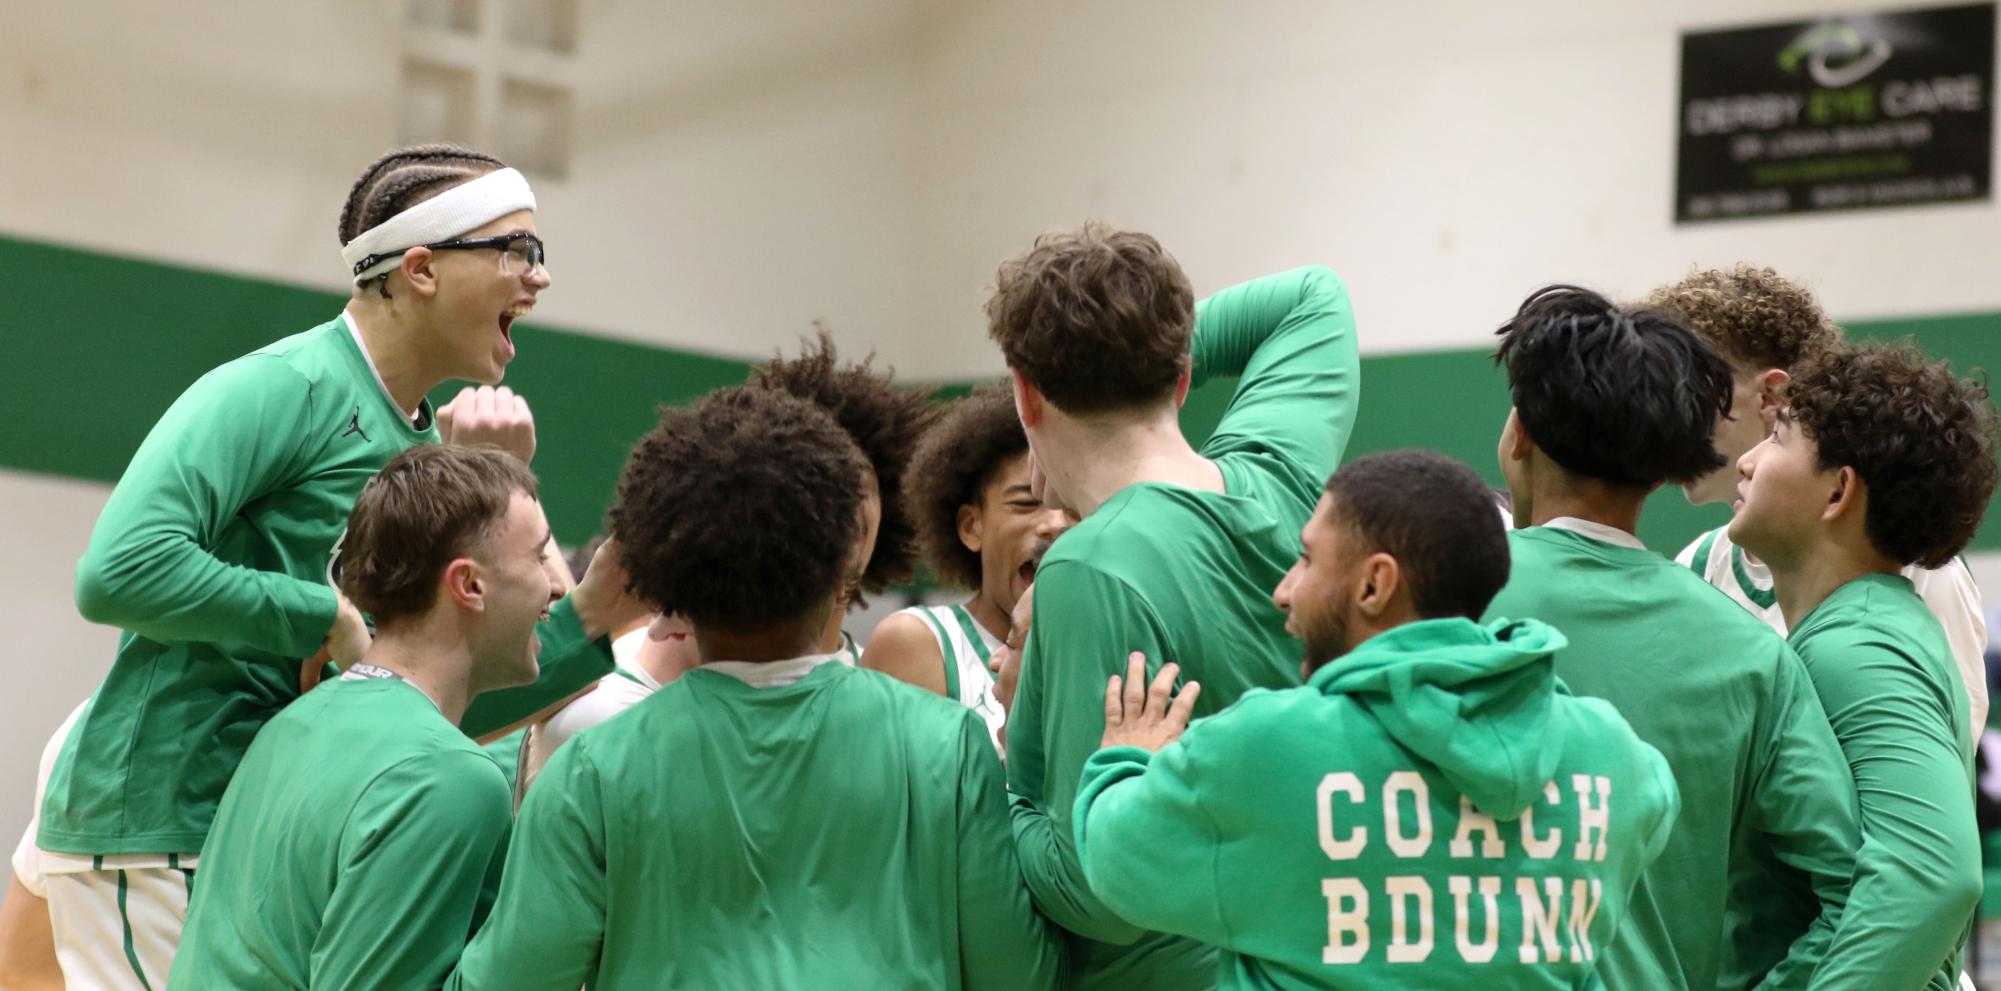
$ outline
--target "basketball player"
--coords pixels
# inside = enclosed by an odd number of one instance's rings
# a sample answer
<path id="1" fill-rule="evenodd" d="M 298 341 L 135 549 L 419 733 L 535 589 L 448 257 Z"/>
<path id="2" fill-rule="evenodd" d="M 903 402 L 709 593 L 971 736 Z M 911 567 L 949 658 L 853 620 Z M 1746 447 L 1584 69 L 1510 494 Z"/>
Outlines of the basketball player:
<path id="1" fill-rule="evenodd" d="M 967 601 L 944 606 L 912 606 L 882 620 L 871 637 L 862 664 L 963 703 L 981 713 L 998 747 L 1006 712 L 994 692 L 994 655 L 1007 637 L 1013 613 L 1051 542 L 1074 521 L 1063 511 L 1045 506 L 1031 488 L 1028 472 L 1028 447 L 1007 388 L 984 386 L 953 405 L 921 441 L 909 468 L 908 499 L 921 550 L 932 574 L 949 586 L 972 590 Z"/>
<path id="2" fill-rule="evenodd" d="M 1697 272 L 1678 283 L 1656 290 L 1648 301 L 1707 339 L 1732 367 L 1733 390 L 1729 416 L 1718 421 L 1714 444 L 1728 464 L 1682 488 L 1691 503 L 1735 502 L 1738 459 L 1772 433 L 1794 370 L 1840 342 L 1840 334 L 1808 291 L 1767 269 L 1741 267 Z M 1976 739 L 1984 726 L 1988 704 L 1985 661 L 1987 630 L 1981 596 L 1963 559 L 1955 557 L 1934 570 L 1912 565 L 1905 574 L 1944 628 L 1971 705 L 1971 731 Z M 1788 629 L 1766 565 L 1734 543 L 1724 526 L 1695 539 L 1677 558 L 1784 636 Z"/>
<path id="3" fill-rule="evenodd" d="M 629 460 L 611 518 L 636 589 L 664 612 L 686 617 L 702 663 L 622 716 L 578 735 L 557 752 L 524 801 L 494 914 L 469 947 L 449 987 L 462 989 L 691 988 L 1042 988 L 1056 980 L 1060 948 L 1030 904 L 1009 839 L 1002 772 L 983 725 L 972 710 L 846 662 L 824 642 L 860 533 L 866 463 L 851 439 L 821 408 L 779 390 L 739 386 L 713 393 L 691 407 L 668 409 Z"/>
<path id="4" fill-rule="evenodd" d="M 1862 827 L 1853 884 L 1831 946 L 1813 976 L 1814 989 L 1953 989 L 1959 985 L 1961 949 L 1982 890 L 1981 849 L 1973 804 L 1973 751 L 1967 695 L 1942 628 L 1906 576 L 1913 565 L 1934 569 L 1951 561 L 1976 533 L 1996 483 L 1995 414 L 1984 385 L 1957 377 L 1907 345 L 1828 348 L 1797 367 L 1773 433 L 1741 459 L 1740 507 L 1729 536 L 1770 566 L 1778 602 L 1853 775 Z"/>
<path id="5" fill-rule="evenodd" d="M 853 550 L 841 602 L 831 618 L 821 646 L 853 666 L 860 651 L 841 623 L 864 592 L 877 593 L 911 577 L 916 553 L 902 486 L 916 443 L 935 414 L 925 393 L 894 387 L 890 374 L 871 369 L 871 359 L 841 366 L 830 332 L 823 327 L 797 358 L 776 357 L 753 371 L 748 385 L 796 396 L 816 405 L 833 417 L 864 454 L 867 468 L 862 485 L 862 529 Z M 635 651 L 635 664 L 615 670 L 590 693 L 572 701 L 530 729 L 517 785 L 521 796 L 567 739 L 618 714 L 693 668 L 698 658 L 685 617 L 657 616 Z"/>
<path id="6" fill-rule="evenodd" d="M 185 914 L 191 871 L 227 782 L 259 729 L 319 677 L 327 658 L 345 666 L 360 657 L 369 640 L 362 614 L 333 588 L 334 559 L 352 502 L 366 481 L 398 452 L 441 439 L 426 393 L 451 378 L 496 383 L 515 354 L 510 328 L 551 282 L 535 232 L 534 198 L 522 176 L 485 154 L 447 146 L 425 146 L 388 154 L 365 170 L 349 194 L 339 227 L 354 294 L 336 318 L 218 367 L 189 387 L 153 428 L 109 498 L 78 569 L 75 597 L 83 617 L 125 630 L 111 672 L 68 737 L 51 777 L 39 833 L 56 941 L 91 964 L 72 984 L 132 989 L 163 985 Z M 517 721 L 603 675 L 612 663 L 601 636 L 643 610 L 625 596 L 614 565 L 556 607 L 541 631 L 543 682 L 473 702 L 461 724 L 473 736 Z M 486 388 L 460 397 L 447 441 L 497 443 L 524 461 L 533 453 L 532 420 L 518 397 Z"/>
<path id="7" fill-rule="evenodd" d="M 871 358 L 841 366 L 830 331 L 820 326 L 815 341 L 805 346 L 798 358 L 775 357 L 751 374 L 749 385 L 785 392 L 816 404 L 834 418 L 863 452 L 868 471 L 864 474 L 863 528 L 849 576 L 822 645 L 828 652 L 845 651 L 852 665 L 860 652 L 841 624 L 849 610 L 863 603 L 863 594 L 876 594 L 912 577 L 916 555 L 914 528 L 905 502 L 904 481 L 915 446 L 937 413 L 927 393 L 893 386 L 891 373 L 873 370 Z"/>
<path id="8" fill-rule="evenodd" d="M 1608 990 L 1802 988 L 1825 952 L 1852 873 L 1857 820 L 1848 770 L 1799 659 L 1766 627 L 1670 560 L 1646 549 L 1635 535 L 1643 501 L 1659 485 L 1702 478 L 1720 463 L 1710 435 L 1730 400 L 1730 368 L 1701 338 L 1655 311 L 1620 309 L 1594 292 L 1553 285 L 1530 296 L 1503 329 L 1497 359 L 1506 370 L 1513 400 L 1497 452 L 1518 527 L 1510 533 L 1511 578 L 1487 610 L 1487 618 L 1537 617 L 1562 631 L 1570 645 L 1556 652 L 1556 673 L 1575 694 L 1606 699 L 1666 758 L 1679 785 L 1682 811 L 1659 860 L 1641 877 L 1627 922 L 1603 953 L 1600 974 Z"/>
<path id="9" fill-rule="evenodd" d="M 1639 739 L 1611 704 L 1559 691 L 1551 656 L 1566 644 L 1561 632 L 1531 619 L 1474 623 L 1509 577 L 1508 543 L 1484 482 L 1468 467 L 1435 454 L 1403 450 L 1359 459 L 1336 472 L 1302 536 L 1302 553 L 1273 596 L 1306 648 L 1306 687 L 1253 694 L 1185 731 L 1192 683 L 1167 707 L 1173 663 L 1147 687 L 1138 655 L 1106 688 L 1104 746 L 1086 764 L 1077 820 L 1077 846 L 1093 890 L 1124 918 L 1219 947 L 1218 985 L 1225 988 L 1450 989 L 1585 988 L 1627 911 L 1632 887 L 1665 843 L 1677 806 L 1675 782 L 1662 755 Z"/>
<path id="10" fill-rule="evenodd" d="M 422 988 L 440 985 L 490 905 L 502 864 L 511 797 L 501 770 L 456 725 L 473 699 L 484 691 L 532 683 L 537 676 L 535 626 L 564 592 L 533 475 L 521 462 L 495 449 L 420 444 L 395 457 L 358 496 L 343 547 L 342 583 L 351 600 L 377 620 L 377 634 L 360 662 L 286 708 L 260 731 L 226 790 L 209 835 L 171 988 Z"/>
<path id="11" fill-rule="evenodd" d="M 1303 268 L 1226 289 L 1197 307 L 1188 278 L 1154 238 L 1095 224 L 1039 238 L 1032 250 L 1003 264 L 987 309 L 990 330 L 1010 368 L 1018 414 L 1055 504 L 1075 509 L 1083 519 L 1049 550 L 1036 573 L 1035 611 L 1009 716 L 1008 766 L 1018 849 L 1038 907 L 1074 935 L 1069 946 L 1073 982 L 1081 986 L 1208 988 L 1215 982 L 1216 950 L 1191 939 L 1145 930 L 1119 917 L 1092 893 L 1078 862 L 1071 819 L 1080 773 L 1102 736 L 1104 685 L 1131 651 L 1183 664 L 1183 673 L 1204 685 L 1194 715 L 1215 713 L 1252 688 L 1287 688 L 1301 681 L 1282 618 L 1267 603 L 1298 553 L 1297 539 L 1346 443 L 1354 418 L 1359 373 L 1353 315 L 1343 282 L 1325 268 Z M 1212 376 L 1241 376 L 1217 430 L 1198 451 L 1181 433 L 1176 415 L 1189 387 Z"/>

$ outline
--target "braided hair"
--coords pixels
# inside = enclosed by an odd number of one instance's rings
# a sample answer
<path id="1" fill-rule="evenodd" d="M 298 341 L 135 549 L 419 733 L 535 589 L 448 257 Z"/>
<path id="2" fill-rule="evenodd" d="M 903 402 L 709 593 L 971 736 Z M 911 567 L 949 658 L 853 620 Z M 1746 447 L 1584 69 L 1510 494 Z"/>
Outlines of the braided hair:
<path id="1" fill-rule="evenodd" d="M 391 151 L 377 159 L 359 176 L 351 188 L 340 214 L 338 236 L 343 247 L 355 238 L 397 214 L 452 187 L 506 167 L 500 160 L 484 153 L 451 144 L 424 144 Z M 378 276 L 378 290 L 387 299 L 388 273 Z"/>

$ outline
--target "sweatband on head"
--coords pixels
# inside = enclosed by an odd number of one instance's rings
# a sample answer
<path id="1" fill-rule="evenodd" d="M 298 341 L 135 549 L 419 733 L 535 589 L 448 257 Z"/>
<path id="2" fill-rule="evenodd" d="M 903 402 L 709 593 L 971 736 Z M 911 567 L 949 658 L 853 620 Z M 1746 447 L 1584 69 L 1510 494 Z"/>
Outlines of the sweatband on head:
<path id="1" fill-rule="evenodd" d="M 535 210 L 536 200 L 524 177 L 516 169 L 504 168 L 450 188 L 393 216 L 356 237 L 342 248 L 342 256 L 357 285 L 400 265 L 400 252 L 421 245 L 449 240 L 519 210 Z M 373 255 L 377 260 L 363 265 Z"/>

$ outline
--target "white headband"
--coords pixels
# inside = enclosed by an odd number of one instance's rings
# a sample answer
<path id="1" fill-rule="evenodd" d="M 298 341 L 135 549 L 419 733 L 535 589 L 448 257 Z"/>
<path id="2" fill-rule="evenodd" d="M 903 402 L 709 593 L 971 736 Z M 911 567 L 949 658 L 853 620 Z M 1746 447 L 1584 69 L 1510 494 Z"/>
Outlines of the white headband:
<path id="1" fill-rule="evenodd" d="M 412 247 L 451 239 L 516 211 L 536 209 L 536 200 L 524 177 L 516 169 L 504 168 L 451 188 L 393 216 L 354 238 L 342 250 L 342 256 L 357 285 L 400 265 L 400 252 Z M 364 265 L 373 255 L 377 259 Z"/>

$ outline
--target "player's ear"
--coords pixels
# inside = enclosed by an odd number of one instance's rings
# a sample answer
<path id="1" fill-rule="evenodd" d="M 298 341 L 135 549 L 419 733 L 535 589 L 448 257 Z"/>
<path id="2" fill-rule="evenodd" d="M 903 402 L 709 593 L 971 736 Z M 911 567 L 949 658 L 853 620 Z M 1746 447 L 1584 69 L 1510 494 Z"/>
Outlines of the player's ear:
<path id="1" fill-rule="evenodd" d="M 1866 499 L 1866 487 L 1854 467 L 1846 465 L 1827 473 L 1832 483 L 1827 492 L 1827 500 L 1821 516 L 1823 522 L 1832 522 L 1851 512 L 1862 512 Z"/>
<path id="2" fill-rule="evenodd" d="M 1377 552 L 1369 556 L 1362 564 L 1362 575 L 1357 596 L 1357 607 L 1364 616 L 1374 619 L 1385 615 L 1401 584 L 1401 569 L 1396 559 L 1387 553 Z"/>
<path id="3" fill-rule="evenodd" d="M 1761 413 L 1775 413 L 1786 406 L 1786 391 L 1791 379 L 1789 374 L 1785 369 L 1772 368 L 1760 373 L 1757 379 L 1759 394 L 1759 407 Z"/>
<path id="4" fill-rule="evenodd" d="M 1042 419 L 1044 398 L 1019 369 L 1010 368 L 1010 379 L 1018 415 L 1025 429 L 1039 427 Z"/>
<path id="5" fill-rule="evenodd" d="M 437 279 L 433 264 L 436 254 L 429 249 L 421 246 L 411 248 L 404 253 L 400 262 L 399 269 L 412 288 L 418 295 L 427 297 L 435 295 L 437 291 Z"/>
<path id="6" fill-rule="evenodd" d="M 1534 442 L 1516 410 L 1511 408 L 1504 429 L 1503 453 L 1509 460 L 1522 461 L 1527 459 Z"/>
<path id="7" fill-rule="evenodd" d="M 442 579 L 443 590 L 455 604 L 469 611 L 479 612 L 484 610 L 485 583 L 478 564 L 470 558 L 461 557 L 454 559 L 446 565 Z"/>
<path id="8" fill-rule="evenodd" d="M 959 507 L 956 518 L 958 538 L 963 546 L 969 551 L 976 554 L 981 552 L 983 542 L 980 529 L 983 518 L 983 507 L 975 504 L 966 504 Z"/>
<path id="9" fill-rule="evenodd" d="M 1192 383 L 1192 359 L 1184 358 L 1177 380 L 1174 399 L 1175 406 L 1178 410 L 1184 405 Z"/>

